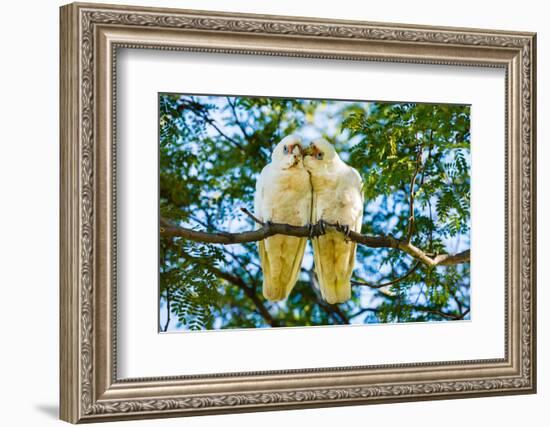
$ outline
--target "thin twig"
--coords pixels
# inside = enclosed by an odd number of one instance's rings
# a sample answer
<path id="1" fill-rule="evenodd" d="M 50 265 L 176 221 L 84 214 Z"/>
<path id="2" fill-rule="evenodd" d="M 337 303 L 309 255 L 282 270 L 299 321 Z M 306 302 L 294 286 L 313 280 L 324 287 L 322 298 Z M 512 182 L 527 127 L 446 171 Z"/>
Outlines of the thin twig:
<path id="1" fill-rule="evenodd" d="M 368 307 L 361 309 L 355 313 L 349 316 L 349 319 L 351 319 L 361 315 L 367 312 L 379 313 L 380 311 L 379 309 Z"/>
<path id="2" fill-rule="evenodd" d="M 193 100 L 189 101 L 183 100 L 184 103 L 191 107 L 192 110 L 207 123 L 213 127 L 217 131 L 219 135 L 223 137 L 231 143 L 245 153 L 245 150 L 241 143 L 226 134 L 219 128 L 214 120 L 210 117 L 208 113 L 204 111 L 204 106 L 197 102 Z"/>
<path id="3" fill-rule="evenodd" d="M 240 288 L 256 307 L 256 311 L 260 314 L 269 325 L 273 327 L 282 326 L 282 322 L 273 317 L 258 295 L 257 295 L 254 287 L 247 284 L 241 277 L 235 276 L 212 265 L 203 262 L 203 265 L 220 278 Z M 201 260 L 188 255 L 182 252 L 181 255 L 188 260 L 200 263 Z"/>
<path id="4" fill-rule="evenodd" d="M 459 317 L 459 319 L 464 319 L 465 316 L 470 312 L 470 308 L 467 308 L 464 312 L 463 311 Z"/>
<path id="5" fill-rule="evenodd" d="M 406 241 L 410 242 L 413 234 L 415 222 L 414 203 L 416 193 L 414 188 L 418 174 L 422 165 L 422 148 L 421 144 L 418 148 L 418 151 L 416 161 L 416 167 L 410 183 L 410 187 L 409 192 L 410 192 L 409 203 L 409 217 L 407 234 Z"/>
<path id="6" fill-rule="evenodd" d="M 354 280 L 350 281 L 352 285 L 361 286 L 366 286 L 374 289 L 378 289 L 396 284 L 403 280 L 412 274 L 420 266 L 421 262 L 417 260 L 411 268 L 402 276 L 384 283 L 376 284 L 372 284 L 367 282 Z"/>
<path id="7" fill-rule="evenodd" d="M 260 220 L 250 212 L 247 208 L 241 207 L 240 210 L 251 218 L 255 222 L 260 225 L 263 226 L 266 224 Z"/>
<path id="8" fill-rule="evenodd" d="M 449 313 L 434 308 L 428 307 L 405 304 L 400 306 L 400 308 L 410 309 L 411 310 L 430 314 L 438 316 L 446 319 L 457 320 L 461 320 L 469 313 L 469 309 L 464 312 L 460 314 Z M 370 312 L 377 313 L 381 310 L 374 308 L 368 307 L 361 309 L 355 313 L 349 316 L 350 319 L 354 318 L 366 312 Z"/>
<path id="9" fill-rule="evenodd" d="M 236 125 L 238 126 L 242 133 L 244 138 L 248 140 L 249 137 L 244 126 L 243 126 L 238 117 L 238 115 L 234 103 L 232 103 L 230 97 L 226 97 L 229 106 L 230 106 Z"/>
<path id="10" fill-rule="evenodd" d="M 169 287 L 167 287 L 166 291 L 166 295 L 167 313 L 167 317 L 163 330 L 163 332 L 166 332 L 168 328 L 171 319 L 170 316 L 171 312 L 170 305 L 170 296 Z"/>

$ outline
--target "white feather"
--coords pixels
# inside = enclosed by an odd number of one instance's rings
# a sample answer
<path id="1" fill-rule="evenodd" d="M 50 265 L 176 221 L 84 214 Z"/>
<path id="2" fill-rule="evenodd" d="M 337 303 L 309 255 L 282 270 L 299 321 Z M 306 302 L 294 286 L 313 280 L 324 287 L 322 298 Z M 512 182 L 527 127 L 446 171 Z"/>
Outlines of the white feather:
<path id="1" fill-rule="evenodd" d="M 256 190 L 254 203 L 256 216 L 264 222 L 286 223 L 291 225 L 302 226 L 309 223 L 311 212 L 311 188 L 309 176 L 303 165 L 299 138 L 290 136 L 283 139 L 274 150 L 271 163 L 264 167 L 256 183 Z M 269 300 L 276 301 L 286 299 L 297 281 L 305 249 L 307 239 L 290 236 L 276 235 L 259 242 L 260 260 L 263 272 L 263 294 Z M 284 146 L 293 147 L 285 154 Z"/>
<path id="2" fill-rule="evenodd" d="M 324 140 L 318 140 L 311 144 L 312 154 L 305 157 L 304 163 L 311 176 L 313 196 L 311 223 L 316 223 L 320 220 L 349 226 L 352 231 L 361 232 L 364 201 L 362 191 L 362 181 L 358 172 L 340 159 L 332 146 Z M 329 229 L 325 235 L 313 239 L 314 258 L 316 270 L 322 295 L 327 301 L 332 304 L 344 302 L 351 297 L 351 287 L 350 280 L 355 264 L 356 242 L 346 242 L 342 233 Z"/>

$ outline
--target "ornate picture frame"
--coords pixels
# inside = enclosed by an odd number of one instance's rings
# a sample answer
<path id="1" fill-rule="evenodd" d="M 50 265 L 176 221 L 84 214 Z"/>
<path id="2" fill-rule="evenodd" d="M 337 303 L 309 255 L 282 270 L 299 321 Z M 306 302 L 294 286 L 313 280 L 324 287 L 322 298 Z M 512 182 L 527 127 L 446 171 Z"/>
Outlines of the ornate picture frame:
<path id="1" fill-rule="evenodd" d="M 61 7 L 60 68 L 61 203 L 60 236 L 60 418 L 71 423 L 300 408 L 526 393 L 536 392 L 536 80 L 536 35 L 532 33 L 434 27 L 303 18 L 75 3 Z M 116 223 L 116 62 L 118 48 L 185 51 L 348 60 L 504 68 L 506 76 L 505 163 L 505 248 L 499 248 L 505 259 L 505 358 L 498 359 L 371 366 L 299 369 L 289 371 L 226 373 L 193 376 L 123 379 L 117 378 L 116 289 L 117 246 Z"/>

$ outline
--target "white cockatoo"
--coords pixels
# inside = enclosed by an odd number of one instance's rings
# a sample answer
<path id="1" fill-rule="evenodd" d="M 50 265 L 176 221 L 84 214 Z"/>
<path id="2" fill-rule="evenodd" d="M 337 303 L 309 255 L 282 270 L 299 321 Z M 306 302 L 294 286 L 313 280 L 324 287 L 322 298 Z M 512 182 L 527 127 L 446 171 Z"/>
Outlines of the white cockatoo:
<path id="1" fill-rule="evenodd" d="M 313 194 L 311 223 L 317 223 L 321 221 L 342 226 L 343 230 L 361 231 L 364 202 L 361 177 L 357 171 L 342 161 L 331 144 L 322 138 L 314 141 L 303 151 L 305 167 L 310 174 Z M 312 239 L 315 267 L 322 296 L 330 304 L 341 303 L 351 298 L 351 285 L 350 281 L 355 262 L 356 243 L 348 240 L 341 232 L 328 228 L 326 234 Z"/>
<path id="2" fill-rule="evenodd" d="M 303 163 L 301 141 L 297 136 L 291 135 L 281 140 L 274 149 L 270 163 L 264 167 L 256 183 L 255 204 L 255 215 L 263 222 L 285 223 L 296 226 L 302 226 L 310 224 L 312 192 L 309 174 L 304 167 Z M 305 249 L 307 238 L 302 238 L 283 235 L 274 235 L 259 242 L 260 259 L 263 272 L 263 294 L 266 299 L 273 301 L 283 300 L 287 297 L 297 281 Z"/>

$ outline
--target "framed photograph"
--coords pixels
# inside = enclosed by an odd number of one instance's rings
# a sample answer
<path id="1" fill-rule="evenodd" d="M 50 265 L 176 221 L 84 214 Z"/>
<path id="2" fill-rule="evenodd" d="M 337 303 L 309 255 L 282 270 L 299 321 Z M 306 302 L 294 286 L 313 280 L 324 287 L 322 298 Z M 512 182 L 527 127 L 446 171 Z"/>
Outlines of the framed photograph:
<path id="1" fill-rule="evenodd" d="M 71 423 L 528 393 L 536 392 L 536 223 L 535 140 L 536 36 L 532 33 L 436 27 L 74 3 L 61 8 L 61 172 L 60 395 L 61 418 Z"/>

